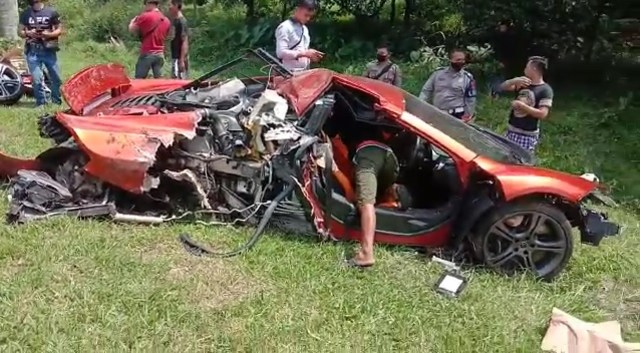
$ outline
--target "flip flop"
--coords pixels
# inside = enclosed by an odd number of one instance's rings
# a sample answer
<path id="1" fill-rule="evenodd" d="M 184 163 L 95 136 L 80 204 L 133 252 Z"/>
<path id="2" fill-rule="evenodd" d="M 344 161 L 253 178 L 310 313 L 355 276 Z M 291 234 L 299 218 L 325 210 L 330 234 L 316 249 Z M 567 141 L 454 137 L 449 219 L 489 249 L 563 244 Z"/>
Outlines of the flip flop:
<path id="1" fill-rule="evenodd" d="M 375 263 L 364 264 L 360 264 L 355 261 L 355 259 L 351 258 L 352 259 L 347 259 L 344 261 L 344 265 L 348 267 L 355 268 L 364 269 L 372 267 L 374 264 Z"/>

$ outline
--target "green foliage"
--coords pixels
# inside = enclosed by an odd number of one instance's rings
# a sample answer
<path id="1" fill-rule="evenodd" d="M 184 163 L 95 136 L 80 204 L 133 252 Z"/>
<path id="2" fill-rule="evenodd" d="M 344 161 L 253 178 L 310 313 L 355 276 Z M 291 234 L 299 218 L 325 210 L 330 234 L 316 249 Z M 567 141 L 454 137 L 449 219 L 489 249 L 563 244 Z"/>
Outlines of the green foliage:
<path id="1" fill-rule="evenodd" d="M 428 48 L 466 47 L 471 55 L 470 70 L 477 75 L 488 75 L 497 71 L 497 64 L 489 58 L 490 52 L 482 52 L 485 43 L 489 42 L 498 20 L 508 18 L 513 20 L 521 48 L 513 48 L 519 53 L 522 66 L 528 54 L 544 54 L 551 58 L 550 80 L 556 83 L 568 80 L 600 85 L 611 82 L 633 86 L 638 83 L 630 78 L 640 75 L 640 65 L 630 45 L 629 27 L 633 30 L 633 21 L 617 21 L 617 7 L 626 4 L 625 0 L 615 0 L 610 4 L 595 0 L 580 0 L 568 3 L 557 0 L 537 0 L 516 6 L 503 0 L 488 3 L 478 0 L 408 0 L 404 1 L 366 0 L 351 1 L 330 0 L 323 2 L 318 16 L 310 25 L 313 47 L 327 53 L 325 65 L 338 62 L 364 62 L 374 55 L 375 46 L 382 40 L 390 41 L 394 58 L 426 71 L 443 64 L 441 60 L 429 57 Z M 293 0 L 221 0 L 217 1 L 201 1 L 194 7 L 192 2 L 188 2 L 185 11 L 191 26 L 191 57 L 195 62 L 212 63 L 229 59 L 245 48 L 262 47 L 274 51 L 274 29 L 293 7 Z M 55 2 L 68 26 L 67 37 L 84 40 L 107 41 L 111 36 L 124 40 L 132 47 L 139 45 L 127 30 L 128 23 L 141 9 L 141 3 L 124 0 L 59 0 Z"/>

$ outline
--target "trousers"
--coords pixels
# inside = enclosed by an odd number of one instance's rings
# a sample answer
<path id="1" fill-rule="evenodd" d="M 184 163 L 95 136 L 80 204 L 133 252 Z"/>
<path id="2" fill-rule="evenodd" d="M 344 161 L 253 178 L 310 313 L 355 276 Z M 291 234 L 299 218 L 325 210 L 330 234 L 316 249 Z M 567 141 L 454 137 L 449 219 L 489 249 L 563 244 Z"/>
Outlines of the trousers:
<path id="1" fill-rule="evenodd" d="M 50 80 L 51 100 L 53 104 L 62 104 L 60 92 L 61 80 L 60 69 L 58 64 L 56 51 L 46 49 L 39 46 L 37 47 L 29 47 L 26 51 L 26 59 L 27 65 L 32 76 L 33 83 L 34 97 L 36 101 L 36 106 L 41 106 L 47 103 L 44 85 L 44 76 L 43 67 L 46 68 Z"/>

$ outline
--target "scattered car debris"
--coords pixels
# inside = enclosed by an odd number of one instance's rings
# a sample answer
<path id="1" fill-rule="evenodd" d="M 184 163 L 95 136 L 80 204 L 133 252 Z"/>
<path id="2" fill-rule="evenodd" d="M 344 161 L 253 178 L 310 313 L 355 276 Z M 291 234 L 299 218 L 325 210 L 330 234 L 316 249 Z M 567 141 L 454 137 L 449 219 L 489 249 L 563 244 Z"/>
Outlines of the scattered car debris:
<path id="1" fill-rule="evenodd" d="M 433 288 L 439 293 L 451 297 L 458 297 L 465 288 L 468 282 L 466 278 L 461 273 L 461 267 L 455 263 L 438 257 L 434 255 L 430 260 L 434 262 L 440 264 L 445 267 L 445 269 Z"/>
<path id="2" fill-rule="evenodd" d="M 565 353 L 573 352 L 578 353 L 625 353 L 640 352 L 640 343 L 634 343 L 624 342 L 621 335 L 621 327 L 619 322 L 615 321 L 610 321 L 599 323 L 592 323 L 583 321 L 557 308 L 553 308 L 550 323 L 542 342 L 541 349 L 546 352 Z"/>

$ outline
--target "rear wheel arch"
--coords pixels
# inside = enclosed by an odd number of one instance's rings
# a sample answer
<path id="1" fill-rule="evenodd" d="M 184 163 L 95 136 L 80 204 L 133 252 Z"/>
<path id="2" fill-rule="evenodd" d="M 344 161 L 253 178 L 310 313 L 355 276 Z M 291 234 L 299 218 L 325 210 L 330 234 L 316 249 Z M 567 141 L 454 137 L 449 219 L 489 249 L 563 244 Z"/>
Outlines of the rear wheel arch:
<path id="1" fill-rule="evenodd" d="M 506 203 L 539 202 L 546 203 L 559 209 L 565 216 L 572 226 L 575 226 L 580 217 L 580 205 L 568 200 L 561 195 L 550 193 L 532 193 L 514 198 Z"/>

